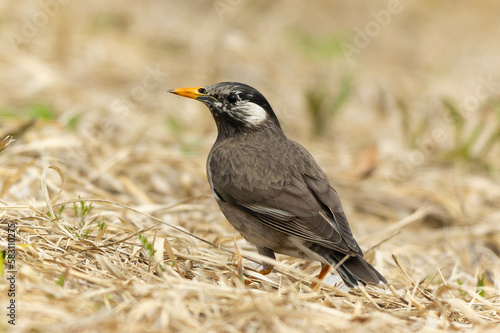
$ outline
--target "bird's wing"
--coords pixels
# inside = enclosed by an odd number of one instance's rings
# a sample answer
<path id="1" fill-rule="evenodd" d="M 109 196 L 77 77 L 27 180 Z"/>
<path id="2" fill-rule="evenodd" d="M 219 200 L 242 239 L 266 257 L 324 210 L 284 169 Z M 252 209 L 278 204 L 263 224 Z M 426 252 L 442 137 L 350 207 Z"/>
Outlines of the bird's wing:
<path id="1" fill-rule="evenodd" d="M 319 245 L 352 255 L 361 255 L 362 251 L 354 238 L 336 191 L 331 186 L 326 176 L 318 167 L 312 175 L 294 171 L 284 182 L 276 181 L 270 185 L 265 183 L 260 186 L 243 174 L 230 174 L 218 172 L 212 172 L 211 183 L 214 193 L 218 198 L 238 208 L 249 215 L 253 216 L 266 225 L 282 232 Z M 218 167 L 212 163 L 215 170 L 220 171 Z"/>

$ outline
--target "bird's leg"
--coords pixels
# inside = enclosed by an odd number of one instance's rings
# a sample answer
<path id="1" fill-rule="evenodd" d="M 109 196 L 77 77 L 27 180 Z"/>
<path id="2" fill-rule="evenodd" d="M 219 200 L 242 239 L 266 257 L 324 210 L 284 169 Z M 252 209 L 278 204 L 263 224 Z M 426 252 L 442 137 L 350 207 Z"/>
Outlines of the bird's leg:
<path id="1" fill-rule="evenodd" d="M 264 268 L 259 271 L 259 273 L 263 275 L 267 275 L 270 274 L 273 268 L 273 266 L 269 266 L 271 267 Z"/>
<path id="2" fill-rule="evenodd" d="M 331 267 L 330 265 L 322 264 L 322 268 L 317 278 L 318 281 L 311 284 L 311 288 L 316 291 L 318 290 L 323 280 L 331 269 Z"/>
<path id="3" fill-rule="evenodd" d="M 270 274 L 273 268 L 273 266 L 271 266 L 262 269 L 258 272 L 263 275 L 267 275 Z M 245 285 L 249 285 L 254 281 L 257 279 L 251 276 L 246 279 L 248 280 L 245 280 Z"/>
<path id="4" fill-rule="evenodd" d="M 274 252 L 270 249 L 265 247 L 257 246 L 256 245 L 257 251 L 258 249 L 259 254 L 270 258 L 272 259 L 276 259 Z M 262 269 L 258 272 L 263 275 L 267 275 L 270 274 L 274 266 L 263 262 L 263 269 Z M 248 285 L 252 283 L 255 279 L 256 278 L 251 277 L 250 276 L 246 282 L 245 280 L 245 284 Z"/>

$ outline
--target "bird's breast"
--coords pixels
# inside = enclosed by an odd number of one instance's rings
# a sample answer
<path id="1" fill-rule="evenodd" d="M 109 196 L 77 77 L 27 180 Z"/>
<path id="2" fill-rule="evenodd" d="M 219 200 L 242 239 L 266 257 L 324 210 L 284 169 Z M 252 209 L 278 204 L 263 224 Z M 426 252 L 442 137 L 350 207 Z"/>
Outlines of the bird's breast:
<path id="1" fill-rule="evenodd" d="M 215 146 L 212 150 L 207 161 L 207 175 L 212 187 L 214 182 L 219 186 L 234 186 L 250 190 L 257 188 L 281 188 L 287 184 L 291 179 L 294 172 L 293 156 L 284 156 L 281 148 L 271 145 L 250 143 L 250 144 L 241 143 L 237 145 L 232 144 Z"/>

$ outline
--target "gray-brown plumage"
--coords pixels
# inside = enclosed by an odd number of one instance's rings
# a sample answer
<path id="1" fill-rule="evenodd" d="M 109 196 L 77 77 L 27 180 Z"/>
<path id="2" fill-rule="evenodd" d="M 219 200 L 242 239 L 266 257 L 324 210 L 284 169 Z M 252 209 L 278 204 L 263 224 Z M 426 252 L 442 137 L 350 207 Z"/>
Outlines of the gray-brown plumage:
<path id="1" fill-rule="evenodd" d="M 361 282 L 365 284 L 387 283 L 385 278 L 364 259 L 362 251 L 354 238 L 337 193 L 322 170 L 305 148 L 285 136 L 269 103 L 258 91 L 248 85 L 232 82 L 223 82 L 204 87 L 175 89 L 169 92 L 199 100 L 208 106 L 215 120 L 218 130 L 218 137 L 207 159 L 207 175 L 213 194 L 226 218 L 249 242 L 255 244 L 260 254 L 273 258 L 275 252 L 309 260 L 318 260 L 323 264 L 322 279 L 330 265 L 334 266 L 341 262 L 337 271 L 346 285 L 352 287 Z M 264 263 L 264 272 L 269 273 L 273 267 Z"/>

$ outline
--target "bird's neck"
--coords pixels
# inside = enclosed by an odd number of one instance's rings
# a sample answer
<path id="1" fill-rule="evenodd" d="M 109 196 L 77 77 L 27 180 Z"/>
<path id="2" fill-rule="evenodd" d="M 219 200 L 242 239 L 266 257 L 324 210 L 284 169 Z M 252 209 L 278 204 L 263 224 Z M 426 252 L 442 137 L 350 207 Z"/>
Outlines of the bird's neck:
<path id="1" fill-rule="evenodd" d="M 285 136 L 279 124 L 270 121 L 263 124 L 258 125 L 260 126 L 241 126 L 233 127 L 235 126 L 230 126 L 226 123 L 221 123 L 217 122 L 218 134 L 216 142 L 220 142 L 228 139 L 237 138 L 242 138 L 247 137 L 252 140 L 259 139 L 259 137 L 262 139 L 266 138 L 279 137 L 283 137 Z M 256 135 L 256 138 L 250 138 Z"/>

